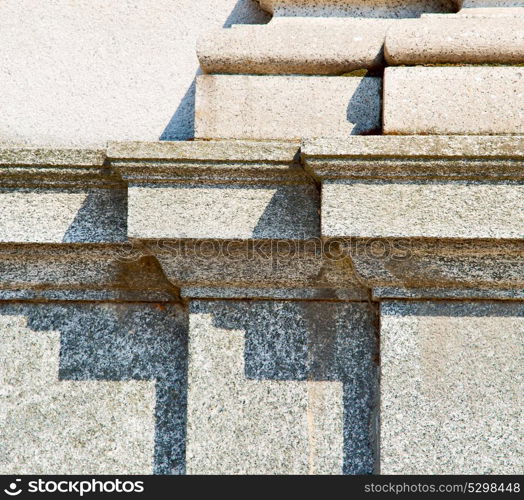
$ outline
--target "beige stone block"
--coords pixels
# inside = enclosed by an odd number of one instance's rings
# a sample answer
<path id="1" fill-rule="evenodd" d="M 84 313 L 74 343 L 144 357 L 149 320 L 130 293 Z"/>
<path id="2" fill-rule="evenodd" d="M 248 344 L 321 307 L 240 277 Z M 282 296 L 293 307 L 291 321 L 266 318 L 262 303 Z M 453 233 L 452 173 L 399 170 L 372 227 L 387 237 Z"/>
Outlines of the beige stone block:
<path id="1" fill-rule="evenodd" d="M 515 66 L 503 66 L 501 67 L 414 67 L 386 68 L 384 79 L 383 129 L 385 134 L 487 134 L 524 134 L 524 68 Z"/>
<path id="2" fill-rule="evenodd" d="M 265 139 L 292 139 L 312 137 L 344 137 L 354 134 L 370 133 L 379 129 L 381 120 L 381 79 L 368 77 L 272 76 L 256 76 L 202 75 L 197 80 L 195 127 L 195 137 L 202 139 L 212 138 Z"/>
<path id="3" fill-rule="evenodd" d="M 232 29 L 224 29 L 211 32 L 199 41 L 197 51 L 201 67 L 207 73 L 256 74 L 288 74 L 337 75 L 363 68 L 378 68 L 384 66 L 383 45 L 386 31 L 399 21 L 390 19 L 317 18 L 278 17 L 268 25 L 236 26 Z"/>
<path id="4" fill-rule="evenodd" d="M 469 302 L 384 302 L 381 308 L 381 474 L 522 474 L 524 470 L 522 440 L 523 428 L 522 399 L 524 314 L 523 303 Z"/>
<path id="5" fill-rule="evenodd" d="M 431 182 L 346 181 L 324 183 L 322 194 L 322 234 L 326 236 L 473 238 L 522 238 L 524 234 L 524 186 L 520 183 L 489 183 L 477 181 Z"/>
<path id="6" fill-rule="evenodd" d="M 524 60 L 524 19 L 497 18 L 493 19 L 486 18 L 448 19 L 443 16 L 432 19 L 404 20 L 392 24 L 387 33 L 384 49 L 386 61 L 391 65 L 413 65 L 430 63 L 439 64 L 453 63 L 460 64 L 485 64 L 490 63 L 505 64 L 518 63 Z"/>

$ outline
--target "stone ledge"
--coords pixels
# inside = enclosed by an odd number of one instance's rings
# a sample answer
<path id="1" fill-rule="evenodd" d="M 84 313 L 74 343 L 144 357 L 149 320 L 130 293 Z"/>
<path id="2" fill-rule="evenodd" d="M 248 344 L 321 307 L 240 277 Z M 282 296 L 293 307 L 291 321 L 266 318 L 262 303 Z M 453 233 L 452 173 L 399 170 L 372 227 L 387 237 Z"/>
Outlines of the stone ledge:
<path id="1" fill-rule="evenodd" d="M 299 161 L 299 143 L 267 141 L 212 141 L 109 143 L 107 155 L 112 166 L 126 181 L 134 185 L 159 183 L 166 184 L 202 183 L 209 184 L 221 182 L 247 184 L 268 182 L 272 184 L 287 183 L 291 184 L 312 183 L 311 179 L 306 175 Z"/>
<path id="2" fill-rule="evenodd" d="M 524 136 L 378 136 L 352 137 L 345 139 L 319 139 L 302 142 L 301 155 L 306 170 L 319 180 L 352 179 L 438 179 L 442 180 L 481 179 L 496 181 L 517 180 L 524 180 Z"/>
<path id="3" fill-rule="evenodd" d="M 377 299 L 388 298 L 460 298 L 520 300 L 524 297 L 524 242 L 520 240 L 492 240 L 408 238 L 401 239 L 389 238 L 353 238 L 341 244 L 341 248 L 352 260 L 354 268 L 362 283 L 372 289 L 373 296 Z"/>
<path id="4" fill-rule="evenodd" d="M 0 148 L 0 187 L 33 187 L 37 188 L 50 187 L 122 187 L 122 182 L 111 170 L 106 161 L 105 151 L 101 149 L 81 149 L 8 147 L 10 148 Z"/>

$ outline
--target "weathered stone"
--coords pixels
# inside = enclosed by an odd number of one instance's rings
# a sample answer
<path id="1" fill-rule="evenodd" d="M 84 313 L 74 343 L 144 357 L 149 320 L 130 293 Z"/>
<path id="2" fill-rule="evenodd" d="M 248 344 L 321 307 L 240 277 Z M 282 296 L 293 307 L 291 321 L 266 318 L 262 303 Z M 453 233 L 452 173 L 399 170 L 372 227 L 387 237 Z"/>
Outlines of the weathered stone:
<path id="1" fill-rule="evenodd" d="M 455 7 L 455 0 L 410 0 L 406 1 L 396 0 L 257 0 L 262 7 L 276 16 L 342 16 L 367 17 L 417 17 L 424 12 L 448 12 Z"/>
<path id="2" fill-rule="evenodd" d="M 248 296 L 253 297 L 251 289 L 262 289 L 287 288 L 292 295 L 296 291 L 303 292 L 306 288 L 312 295 L 318 294 L 327 298 L 336 300 L 339 293 L 343 293 L 343 298 L 349 297 L 354 300 L 366 300 L 367 292 L 355 274 L 350 261 L 343 255 L 331 254 L 329 245 L 319 238 L 309 240 L 197 240 L 184 240 L 148 242 L 145 246 L 150 255 L 154 255 L 158 260 L 167 278 L 175 285 L 182 288 L 193 287 L 205 287 L 217 290 L 241 288 L 248 289 Z"/>
<path id="3" fill-rule="evenodd" d="M 521 401 L 523 372 L 522 339 L 524 332 L 524 306 L 520 303 L 472 302 L 386 302 L 381 305 L 381 474 L 522 474 L 524 470 L 521 439 L 523 418 Z"/>
<path id="4" fill-rule="evenodd" d="M 506 64 L 519 63 L 524 60 L 524 19 L 516 19 L 502 18 L 498 19 L 476 18 L 463 19 L 438 17 L 434 19 L 416 20 L 405 20 L 393 23 L 387 34 L 384 49 L 386 61 L 389 65 L 445 64 L 453 63 L 462 64 Z"/>
<path id="5" fill-rule="evenodd" d="M 377 376 L 374 358 L 376 349 L 371 313 L 366 304 L 295 302 L 196 301 L 191 303 L 190 322 L 188 389 L 187 471 L 191 473 L 224 474 L 263 474 L 313 474 L 370 473 L 374 466 L 374 418 Z"/>
<path id="6" fill-rule="evenodd" d="M 195 134 L 196 138 L 281 139 L 287 140 L 314 137 L 346 137 L 353 134 L 371 133 L 380 128 L 381 79 L 369 77 L 263 76 L 201 75 L 197 80 Z"/>
<path id="7" fill-rule="evenodd" d="M 319 197 L 317 188 L 311 184 L 302 186 L 219 186 L 155 187 L 129 187 L 129 198 L 128 234 L 130 238 L 153 239 L 200 238 L 245 239 L 279 238 L 286 239 L 306 239 L 320 236 L 319 209 Z"/>
<path id="8" fill-rule="evenodd" d="M 177 288 L 169 282 L 157 260 L 147 251 L 130 244 L 111 244 L 89 245 L 67 244 L 62 243 L 51 245 L 6 244 L 0 245 L 0 300 L 37 300 L 126 301 L 155 302 L 176 301 L 179 297 Z"/>
<path id="9" fill-rule="evenodd" d="M 403 67 L 401 68 L 386 68 L 384 78 L 383 129 L 386 134 L 524 134 L 524 68 L 520 67 Z"/>
<path id="10" fill-rule="evenodd" d="M 363 68 L 376 69 L 384 66 L 383 47 L 386 31 L 398 21 L 383 19 L 328 18 L 305 18 L 283 17 L 274 19 L 269 25 L 259 26 L 237 26 L 232 29 L 225 29 L 211 32 L 201 39 L 197 47 L 197 52 L 202 70 L 207 73 L 285 74 L 338 75 Z"/>
<path id="11" fill-rule="evenodd" d="M 456 15 L 462 17 L 487 17 L 491 18 L 504 17 L 524 17 L 524 3 L 520 0 L 457 0 L 457 4 L 461 4 L 461 9 Z"/>
<path id="12" fill-rule="evenodd" d="M 0 188 L 0 242 L 47 243 L 60 243 L 117 242 L 126 240 L 126 191 L 121 189 L 61 190 L 25 190 Z"/>
<path id="13" fill-rule="evenodd" d="M 362 284 L 370 288 L 374 297 L 378 300 L 386 298 L 440 298 L 459 299 L 469 298 L 480 299 L 524 299 L 524 243 L 522 239 L 514 240 L 488 240 L 363 238 L 339 242 L 341 250 L 350 257 L 355 271 L 359 277 Z"/>

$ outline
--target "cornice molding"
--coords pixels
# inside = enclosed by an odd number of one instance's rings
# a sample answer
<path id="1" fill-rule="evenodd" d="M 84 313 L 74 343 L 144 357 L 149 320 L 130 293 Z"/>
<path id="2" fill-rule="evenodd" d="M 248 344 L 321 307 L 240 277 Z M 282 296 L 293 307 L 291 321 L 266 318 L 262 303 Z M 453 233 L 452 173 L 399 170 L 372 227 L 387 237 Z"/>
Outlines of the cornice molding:
<path id="1" fill-rule="evenodd" d="M 0 187 L 17 188 L 84 188 L 89 187 L 106 188 L 123 187 L 120 179 L 116 176 L 107 163 L 105 150 L 101 149 L 34 148 L 17 147 L 2 147 L 0 151 Z"/>
<path id="2" fill-rule="evenodd" d="M 108 147 L 108 159 L 114 169 L 130 184 L 259 184 L 309 184 L 313 182 L 301 166 L 299 152 L 300 144 L 296 142 L 250 141 L 190 141 L 188 142 L 158 142 L 110 143 Z"/>
<path id="3" fill-rule="evenodd" d="M 301 149 L 302 160 L 306 170 L 319 180 L 351 179 L 460 180 L 485 180 L 494 182 L 524 179 L 524 136 L 357 136 L 342 140 L 323 139 L 304 142 Z"/>

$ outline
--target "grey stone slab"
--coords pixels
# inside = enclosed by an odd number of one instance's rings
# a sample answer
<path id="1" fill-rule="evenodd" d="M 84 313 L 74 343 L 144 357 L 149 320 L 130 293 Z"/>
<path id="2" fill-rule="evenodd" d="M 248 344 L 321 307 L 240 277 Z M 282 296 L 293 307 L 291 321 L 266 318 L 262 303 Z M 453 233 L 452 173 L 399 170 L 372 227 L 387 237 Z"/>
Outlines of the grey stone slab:
<path id="1" fill-rule="evenodd" d="M 127 192 L 123 189 L 28 189 L 0 188 L 0 242 L 41 243 L 81 243 L 120 242 L 127 240 Z"/>
<path id="2" fill-rule="evenodd" d="M 257 0 L 262 7 L 276 16 L 341 16 L 364 17 L 417 17 L 424 12 L 450 12 L 456 7 L 455 0 L 410 0 L 406 1 L 394 0 Z"/>
<path id="3" fill-rule="evenodd" d="M 195 137 L 202 139 L 226 139 L 230 138 L 247 139 L 277 139 L 286 140 L 316 137 L 343 137 L 377 131 L 381 123 L 381 79 L 372 77 L 280 76 L 214 75 L 201 75 L 197 80 L 195 127 Z"/>
<path id="4" fill-rule="evenodd" d="M 211 238 L 226 239 L 259 239 L 263 238 L 304 239 L 320 236 L 319 208 L 320 204 L 317 186 L 310 184 L 292 186 L 280 185 L 257 185 L 243 186 L 235 185 L 140 186 L 129 188 L 128 234 L 130 238 L 141 239 Z"/>
<path id="5" fill-rule="evenodd" d="M 238 26 L 233 29 L 216 30 L 207 34 L 198 41 L 197 52 L 201 67 L 205 73 L 238 74 L 288 74 L 337 75 L 364 68 L 376 69 L 384 67 L 383 48 L 386 31 L 398 21 L 387 19 L 277 17 L 270 24 L 261 26 Z"/>
<path id="6" fill-rule="evenodd" d="M 181 288 L 180 292 L 181 298 L 192 298 L 203 299 L 207 298 L 220 299 L 250 299 L 319 300 L 350 301 L 360 301 L 367 300 L 368 296 L 366 289 L 360 289 L 355 287 L 349 288 L 326 287 L 326 288 L 317 287 L 303 288 L 296 287 L 280 288 L 261 288 L 210 286 L 205 287 L 191 286 Z"/>
<path id="7" fill-rule="evenodd" d="M 524 234 L 524 186 L 520 183 L 504 182 L 492 183 L 477 181 L 450 181 L 446 182 L 430 181 L 336 181 L 325 183 L 323 187 L 322 219 L 322 234 L 326 236 L 367 237 L 485 238 L 522 238 Z"/>
<path id="8" fill-rule="evenodd" d="M 446 64 L 509 64 L 520 63 L 524 58 L 524 19 L 499 18 L 495 19 L 479 18 L 457 19 L 438 18 L 419 20 L 405 20 L 393 24 L 387 33 L 384 48 L 386 61 L 390 65 Z"/>
<path id="9" fill-rule="evenodd" d="M 3 474 L 128 474 L 179 473 L 184 471 L 187 339 L 187 317 L 179 307 L 171 305 L 45 304 L 0 304 L 0 335 L 2 339 L 3 400 L 2 407 L 2 453 L 0 467 Z"/>
<path id="10" fill-rule="evenodd" d="M 381 472 L 385 474 L 522 474 L 524 470 L 522 443 L 522 398 L 524 313 L 523 303 L 471 302 L 386 302 L 381 305 Z"/>
<path id="11" fill-rule="evenodd" d="M 316 289 L 339 288 L 352 289 L 357 297 L 367 293 L 354 271 L 350 261 L 344 254 L 336 252 L 337 247 L 331 248 L 324 246 L 320 238 L 311 240 L 170 240 L 145 242 L 148 253 L 158 259 L 167 279 L 177 287 L 197 287 L 269 288 L 311 288 Z"/>
<path id="12" fill-rule="evenodd" d="M 210 140 L 208 141 L 145 141 L 109 142 L 107 148 L 107 155 L 113 164 L 121 162 L 135 163 L 139 160 L 150 162 L 160 161 L 164 162 L 168 161 L 184 163 L 191 161 L 198 163 L 214 162 L 228 164 L 240 164 L 272 162 L 286 164 L 294 163 L 299 148 L 298 145 L 291 142 L 268 141 L 224 140 Z"/>
<path id="13" fill-rule="evenodd" d="M 386 68 L 384 76 L 383 130 L 385 134 L 472 134 L 477 135 L 508 134 L 524 134 L 524 68 L 517 66 L 483 67 L 394 67 Z"/>
<path id="14" fill-rule="evenodd" d="M 250 473 L 266 474 L 285 473 L 320 474 L 372 472 L 374 467 L 374 429 L 377 370 L 374 360 L 376 345 L 371 312 L 367 304 L 260 301 L 193 301 L 190 306 L 188 394 L 187 473 L 233 474 Z"/>
<path id="15" fill-rule="evenodd" d="M 105 150 L 101 148 L 97 149 L 54 148 L 34 147 L 0 147 L 0 165 L 7 165 L 11 166 L 18 165 L 68 166 L 72 165 L 85 167 L 94 166 L 103 166 L 105 159 Z"/>

